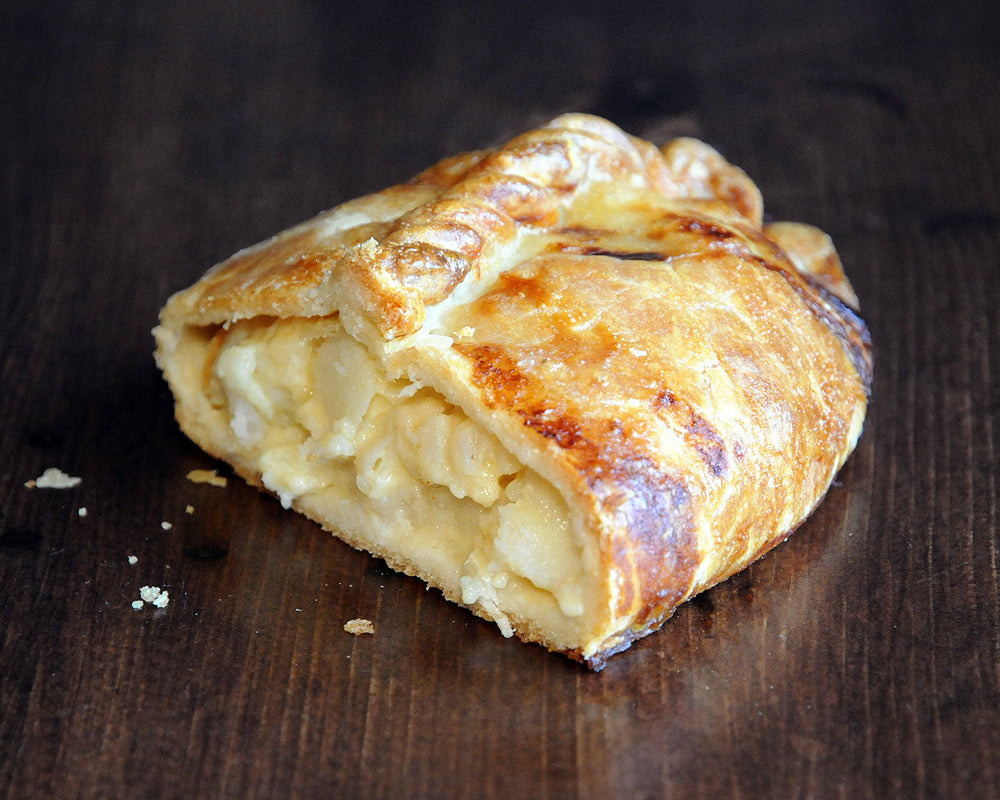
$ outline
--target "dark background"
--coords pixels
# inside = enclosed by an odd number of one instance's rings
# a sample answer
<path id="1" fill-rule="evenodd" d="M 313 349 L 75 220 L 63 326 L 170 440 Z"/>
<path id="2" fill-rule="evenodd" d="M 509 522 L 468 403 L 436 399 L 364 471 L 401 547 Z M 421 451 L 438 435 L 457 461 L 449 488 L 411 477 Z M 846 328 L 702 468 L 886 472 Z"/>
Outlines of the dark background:
<path id="1" fill-rule="evenodd" d="M 997 572 L 1000 381 L 1000 14 L 997 3 L 431 3 L 197 0 L 59 3 L 6 0 L 0 8 L 0 796 L 15 798 L 639 797 L 1000 798 L 1000 591 Z M 150 329 L 165 298 L 230 253 L 336 203 L 404 179 L 447 154 L 493 144 L 566 110 L 593 111 L 658 142 L 679 133 L 706 139 L 759 182 L 770 218 L 809 221 L 834 236 L 877 347 L 874 395 L 865 435 L 824 504 L 793 538 L 746 571 L 683 608 L 667 625 L 596 675 L 539 648 L 504 640 L 493 627 L 339 542 L 237 481 L 222 490 L 186 481 L 188 469 L 218 467 L 177 432 L 170 397 L 152 362 Z M 23 484 L 52 465 L 84 479 L 72 491 L 28 490 Z M 167 609 L 131 609 L 145 583 L 169 590 Z M 355 615 L 375 620 L 375 637 L 351 637 L 341 626 Z"/>

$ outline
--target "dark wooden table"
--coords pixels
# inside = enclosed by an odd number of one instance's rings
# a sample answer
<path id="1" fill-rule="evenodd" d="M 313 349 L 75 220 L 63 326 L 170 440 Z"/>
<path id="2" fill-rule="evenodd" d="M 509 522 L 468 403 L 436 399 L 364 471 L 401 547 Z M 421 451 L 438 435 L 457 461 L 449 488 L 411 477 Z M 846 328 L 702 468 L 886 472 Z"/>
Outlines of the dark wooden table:
<path id="1" fill-rule="evenodd" d="M 351 10 L 313 0 L 122 2 L 9 0 L 0 7 L 0 147 L 0 796 L 12 798 L 567 798 L 571 797 L 1000 798 L 1000 601 L 997 511 L 1000 395 L 1000 14 L 996 3 L 526 3 L 369 2 Z M 234 479 L 224 490 L 187 481 L 189 469 L 218 467 L 177 432 L 170 397 L 152 362 L 150 329 L 165 298 L 229 253 L 340 201 L 403 179 L 449 153 L 486 146 L 567 110 L 593 111 L 656 141 L 687 133 L 710 142 L 758 180 L 770 216 L 811 222 L 832 233 L 857 290 L 876 345 L 874 399 L 863 440 L 822 506 L 794 537 L 745 572 L 684 607 L 665 627 L 596 675 L 542 649 L 505 640 L 488 624 L 346 546 Z M 53 465 L 83 479 L 73 490 L 27 490 L 25 483 Z M 168 590 L 168 607 L 132 609 L 143 584 Z M 375 620 L 376 636 L 348 636 L 342 623 L 359 615 Z"/>

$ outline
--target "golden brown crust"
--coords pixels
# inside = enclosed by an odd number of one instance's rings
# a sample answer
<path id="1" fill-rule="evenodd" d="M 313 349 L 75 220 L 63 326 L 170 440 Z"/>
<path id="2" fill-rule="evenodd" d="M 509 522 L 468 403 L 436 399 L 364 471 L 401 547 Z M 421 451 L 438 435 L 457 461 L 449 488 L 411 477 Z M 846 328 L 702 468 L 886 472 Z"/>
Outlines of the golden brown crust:
<path id="1" fill-rule="evenodd" d="M 824 288 L 856 311 L 859 309 L 859 302 L 843 271 L 842 266 L 831 239 L 827 234 L 811 226 L 793 222 L 775 222 L 764 226 L 764 234 L 785 251 L 800 272 L 811 277 Z"/>
<path id="2" fill-rule="evenodd" d="M 544 439 L 576 483 L 575 490 L 607 537 L 602 549 L 609 569 L 628 577 L 613 614 L 641 630 L 656 626 L 681 600 L 731 572 L 787 534 L 781 515 L 761 516 L 765 510 L 792 506 L 796 525 L 822 495 L 852 443 L 853 413 L 865 400 L 865 384 L 825 316 L 819 316 L 780 262 L 762 268 L 756 260 L 708 249 L 666 261 L 599 253 L 589 256 L 562 254 L 537 258 L 503 275 L 491 290 L 447 319 L 449 328 L 474 327 L 475 335 L 452 346 L 471 365 L 470 381 L 479 388 L 483 403 L 497 413 L 517 415 L 523 425 Z M 707 578 L 697 577 L 710 545 L 718 563 Z M 810 391 L 811 384 L 822 380 L 821 391 Z M 845 328 L 853 319 L 837 319 Z"/>
<path id="3" fill-rule="evenodd" d="M 514 248 L 522 233 L 550 228 L 594 184 L 622 183 L 705 207 L 724 217 L 741 217 L 759 225 L 759 194 L 750 180 L 708 146 L 687 138 L 670 143 L 662 153 L 649 143 L 628 135 L 607 121 L 584 115 L 564 115 L 543 128 L 523 134 L 494 152 L 459 155 L 421 173 L 412 182 L 358 200 L 320 216 L 259 247 L 243 252 L 173 302 L 176 312 L 215 322 L 235 313 L 324 314 L 346 301 L 363 317 L 368 318 L 387 339 L 418 331 L 427 307 L 442 302 L 471 273 L 476 281 L 494 277 L 489 265 L 502 261 L 503 250 Z M 358 214 L 374 223 L 371 229 L 357 227 Z"/>
<path id="4" fill-rule="evenodd" d="M 598 540 L 607 589 L 605 622 L 597 639 L 561 649 L 599 669 L 608 656 L 661 624 L 680 602 L 740 569 L 785 538 L 818 503 L 859 436 L 871 380 L 870 340 L 829 237 L 807 226 L 781 222 L 762 227 L 762 202 L 754 182 L 703 142 L 676 139 L 660 150 L 593 116 L 567 115 L 498 149 L 449 158 L 405 184 L 336 208 L 213 269 L 202 281 L 171 299 L 161 318 L 161 364 L 169 361 L 167 341 L 186 325 L 216 325 L 251 316 L 341 316 L 347 329 L 370 348 L 408 357 L 410 375 L 436 386 L 527 459 L 562 492 Z M 207 448 L 197 420 L 178 406 L 186 430 Z M 429 332 L 451 336 L 452 346 L 427 348 L 421 337 Z"/>

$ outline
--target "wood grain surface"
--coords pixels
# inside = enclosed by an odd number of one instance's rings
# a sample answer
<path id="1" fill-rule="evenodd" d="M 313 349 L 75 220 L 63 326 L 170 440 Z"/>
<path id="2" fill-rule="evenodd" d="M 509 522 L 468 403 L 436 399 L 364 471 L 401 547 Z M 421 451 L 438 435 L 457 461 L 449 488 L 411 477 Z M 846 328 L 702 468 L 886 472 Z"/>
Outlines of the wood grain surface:
<path id="1" fill-rule="evenodd" d="M 764 798 L 999 798 L 1000 777 L 1000 598 L 997 513 L 1000 392 L 1000 14 L 996 3 L 397 3 L 337 4 L 309 0 L 7 1 L 0 6 L 0 792 L 6 798 Z M 770 218 L 809 221 L 832 234 L 859 296 L 877 348 L 873 403 L 861 444 L 818 511 L 790 540 L 743 573 L 685 606 L 666 626 L 595 675 L 540 648 L 504 640 L 493 627 L 327 535 L 234 479 L 223 489 L 189 482 L 188 470 L 219 467 L 184 439 L 173 422 L 171 399 L 152 362 L 150 329 L 165 298 L 230 253 L 343 200 L 397 182 L 450 153 L 487 146 L 569 109 L 595 112 L 658 142 L 680 133 L 705 138 L 759 182 Z M 72 490 L 26 489 L 25 483 L 53 465 L 83 480 Z M 169 591 L 168 607 L 132 609 L 144 584 Z M 374 620 L 376 635 L 351 636 L 342 625 L 355 616 Z"/>

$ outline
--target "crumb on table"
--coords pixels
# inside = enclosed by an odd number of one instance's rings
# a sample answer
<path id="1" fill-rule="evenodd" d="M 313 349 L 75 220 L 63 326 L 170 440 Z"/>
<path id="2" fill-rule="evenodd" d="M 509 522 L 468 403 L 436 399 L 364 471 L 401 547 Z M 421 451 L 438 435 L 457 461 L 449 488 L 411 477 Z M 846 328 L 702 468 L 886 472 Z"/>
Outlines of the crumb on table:
<path id="1" fill-rule="evenodd" d="M 44 470 L 43 474 L 37 478 L 30 480 L 25 483 L 25 488 L 56 489 L 65 489 L 72 488 L 81 483 L 82 478 L 71 476 L 56 467 L 51 467 Z"/>
<path id="2" fill-rule="evenodd" d="M 218 475 L 216 470 L 197 469 L 189 471 L 186 477 L 190 481 L 194 483 L 203 483 L 222 488 L 226 487 L 227 483 L 227 478 Z"/>
<path id="3" fill-rule="evenodd" d="M 371 620 L 362 618 L 356 618 L 348 621 L 344 626 L 344 630 L 352 634 L 357 635 L 370 634 L 374 635 L 375 631 L 374 626 Z"/>
<path id="4" fill-rule="evenodd" d="M 142 606 L 135 603 L 148 603 L 158 608 L 164 608 L 168 605 L 169 599 L 169 592 L 160 590 L 160 587 L 154 586 L 144 586 L 140 588 L 140 600 L 133 602 L 133 608 L 139 608 Z"/>

